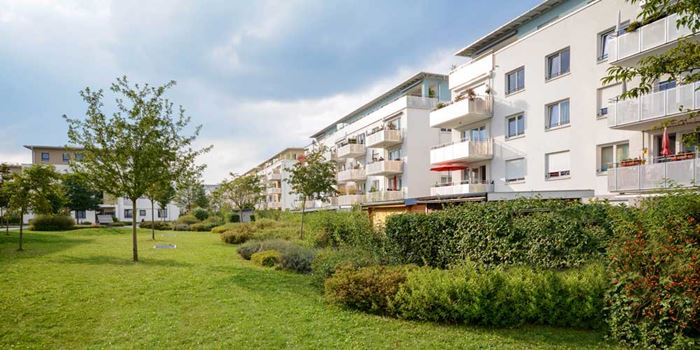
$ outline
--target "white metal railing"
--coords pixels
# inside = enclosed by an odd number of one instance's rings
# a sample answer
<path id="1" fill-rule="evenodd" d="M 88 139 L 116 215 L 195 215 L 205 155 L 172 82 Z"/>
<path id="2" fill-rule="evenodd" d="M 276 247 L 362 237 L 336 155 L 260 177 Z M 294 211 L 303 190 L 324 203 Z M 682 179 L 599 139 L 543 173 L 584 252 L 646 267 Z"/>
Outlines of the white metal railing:
<path id="1" fill-rule="evenodd" d="M 366 175 L 376 175 L 392 173 L 402 173 L 402 160 L 382 160 L 371 163 L 366 165 Z"/>
<path id="2" fill-rule="evenodd" d="M 440 196 L 473 193 L 493 192 L 493 181 L 467 181 L 448 183 L 437 184 L 436 186 L 432 187 L 430 192 L 432 196 Z"/>
<path id="3" fill-rule="evenodd" d="M 458 142 L 452 142 L 439 145 L 433 146 L 430 152 L 430 160 L 432 164 L 438 164 L 458 160 L 481 159 L 487 159 L 493 156 L 493 139 L 489 139 L 482 141 L 471 141 L 467 139 L 464 139 Z"/>
<path id="4" fill-rule="evenodd" d="M 641 97 L 617 101 L 612 108 L 613 112 L 608 117 L 608 125 L 612 127 L 651 120 L 686 112 L 690 110 L 700 109 L 700 91 L 696 91 L 700 87 L 700 83 L 696 83 L 692 84 L 680 85 L 673 88 L 640 96 Z"/>
<path id="5" fill-rule="evenodd" d="M 380 191 L 370 192 L 366 194 L 366 202 L 374 202 L 391 201 L 400 200 L 404 198 L 404 192 L 399 190 L 392 191 L 386 190 Z"/>
<path id="6" fill-rule="evenodd" d="M 692 34 L 691 30 L 685 26 L 678 28 L 677 25 L 678 15 L 674 14 L 643 26 L 634 31 L 625 33 L 614 38 L 611 47 L 610 57 L 612 61 L 620 60 L 674 41 L 682 37 Z"/>
<path id="7" fill-rule="evenodd" d="M 340 183 L 351 181 L 364 181 L 366 178 L 366 173 L 364 169 L 349 169 L 343 170 L 338 172 L 337 177 L 337 181 Z"/>
<path id="8" fill-rule="evenodd" d="M 612 192 L 632 192 L 667 188 L 671 186 L 696 186 L 700 177 L 700 161 L 697 153 L 686 152 L 666 157 L 651 158 L 649 162 L 633 161 L 626 165 L 622 164 L 618 164 L 608 169 L 608 190 Z"/>

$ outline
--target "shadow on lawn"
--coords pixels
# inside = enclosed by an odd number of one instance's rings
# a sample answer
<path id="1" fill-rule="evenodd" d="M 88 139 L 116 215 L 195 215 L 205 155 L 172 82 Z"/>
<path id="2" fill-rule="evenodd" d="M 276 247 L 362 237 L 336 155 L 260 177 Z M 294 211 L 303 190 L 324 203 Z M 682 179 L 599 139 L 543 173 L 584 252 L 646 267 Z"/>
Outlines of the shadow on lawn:
<path id="1" fill-rule="evenodd" d="M 72 256 L 65 256 L 57 257 L 52 260 L 58 263 L 69 264 L 100 265 L 129 266 L 142 266 L 149 267 L 147 266 L 170 267 L 192 267 L 192 264 L 170 259 L 141 258 L 139 262 L 133 262 L 128 256 L 121 257 L 100 255 L 98 256 L 78 257 Z"/>
<path id="2" fill-rule="evenodd" d="M 93 239 L 80 238 L 70 237 L 62 234 L 52 233 L 25 232 L 23 240 L 23 245 L 24 251 L 17 251 L 19 244 L 19 232 L 11 232 L 10 235 L 0 234 L 0 261 L 10 261 L 18 259 L 28 259 L 55 253 L 82 244 L 91 243 Z"/>
<path id="3" fill-rule="evenodd" d="M 308 276 L 282 271 L 276 271 L 271 268 L 267 269 L 243 266 L 237 267 L 216 268 L 217 272 L 225 273 L 230 276 L 219 281 L 220 285 L 233 285 L 250 291 L 260 295 L 271 296 L 278 294 L 293 294 L 305 297 L 316 298 L 320 295 L 317 289 L 314 288 L 310 281 Z"/>

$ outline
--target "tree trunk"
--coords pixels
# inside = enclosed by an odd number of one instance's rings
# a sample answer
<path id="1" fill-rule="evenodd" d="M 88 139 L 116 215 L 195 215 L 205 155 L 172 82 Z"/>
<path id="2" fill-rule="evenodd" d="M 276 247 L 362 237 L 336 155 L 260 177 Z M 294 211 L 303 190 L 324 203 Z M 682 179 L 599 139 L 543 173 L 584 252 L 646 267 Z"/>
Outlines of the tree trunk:
<path id="1" fill-rule="evenodd" d="M 133 261 L 136 262 L 138 261 L 138 247 L 137 238 L 136 217 L 135 212 L 136 208 L 136 204 L 137 200 L 136 199 L 132 199 L 132 233 L 133 255 Z"/>
<path id="2" fill-rule="evenodd" d="M 151 205 L 152 223 L 152 240 L 155 241 L 155 236 L 154 221 L 155 223 L 154 216 L 154 202 L 152 198 L 151 201 Z"/>
<path id="3" fill-rule="evenodd" d="M 305 197 L 302 201 L 301 222 L 300 235 L 300 239 L 303 240 L 304 238 L 304 223 L 305 205 L 306 201 Z"/>
<path id="4" fill-rule="evenodd" d="M 80 224 L 80 220 L 78 216 L 78 212 L 77 210 L 73 211 L 75 212 L 75 217 L 77 225 L 78 224 Z"/>
<path id="5" fill-rule="evenodd" d="M 19 246 L 18 251 L 23 251 L 23 220 L 24 210 L 23 208 L 20 212 L 20 221 L 19 240 Z"/>

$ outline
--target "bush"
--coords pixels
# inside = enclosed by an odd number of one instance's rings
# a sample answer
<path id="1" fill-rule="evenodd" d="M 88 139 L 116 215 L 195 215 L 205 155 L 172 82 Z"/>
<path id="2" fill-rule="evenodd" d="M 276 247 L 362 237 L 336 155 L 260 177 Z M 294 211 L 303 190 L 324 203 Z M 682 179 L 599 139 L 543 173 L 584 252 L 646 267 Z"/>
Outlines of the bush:
<path id="1" fill-rule="evenodd" d="M 290 245 L 288 248 L 281 252 L 282 254 L 280 264 L 280 268 L 287 270 L 305 274 L 312 272 L 312 261 L 314 260 L 315 252 L 313 249 L 296 245 Z"/>
<path id="2" fill-rule="evenodd" d="M 21 222 L 19 215 L 10 214 L 6 213 L 5 215 L 0 216 L 0 223 L 1 225 L 5 225 L 6 223 L 12 225 L 17 225 Z"/>
<path id="3" fill-rule="evenodd" d="M 410 268 L 406 266 L 371 266 L 358 269 L 344 268 L 339 270 L 331 277 L 325 281 L 325 295 L 328 300 L 348 307 L 373 313 L 382 314 L 388 313 L 393 300 L 401 284 L 405 282 Z"/>
<path id="4" fill-rule="evenodd" d="M 60 231 L 73 229 L 75 225 L 75 221 L 72 217 L 64 215 L 38 215 L 32 219 L 30 225 L 30 230 L 37 231 Z"/>
<path id="5" fill-rule="evenodd" d="M 89 221 L 85 220 L 84 219 L 81 223 L 81 225 L 92 225 L 93 223 Z"/>
<path id="6" fill-rule="evenodd" d="M 214 233 L 224 233 L 224 232 L 237 229 L 241 224 L 237 223 L 225 223 L 227 224 L 220 225 L 213 228 L 212 228 L 211 232 Z"/>
<path id="7" fill-rule="evenodd" d="M 211 217 L 201 222 L 193 224 L 190 225 L 190 230 L 193 231 L 202 232 L 206 232 L 210 231 L 215 227 L 220 226 L 222 223 L 219 218 L 215 217 Z"/>
<path id="8" fill-rule="evenodd" d="M 240 221 L 240 215 L 237 213 L 231 213 L 229 216 L 228 221 L 231 223 L 239 223 Z"/>
<path id="9" fill-rule="evenodd" d="M 466 263 L 449 270 L 442 270 L 425 267 L 409 272 L 406 280 L 394 298 L 391 311 L 403 318 L 410 319 L 500 327 L 521 325 L 525 323 L 546 325 L 597 329 L 603 326 L 604 295 L 608 285 L 608 280 L 602 264 L 589 265 L 579 270 L 571 270 L 564 272 L 534 270 L 529 268 L 477 268 L 475 263 Z"/>
<path id="10" fill-rule="evenodd" d="M 230 244 L 239 244 L 244 243 L 249 240 L 253 238 L 252 232 L 246 231 L 239 231 L 227 231 L 221 234 L 221 238 L 223 242 Z"/>
<path id="11" fill-rule="evenodd" d="M 273 220 L 278 221 L 280 220 L 282 211 L 281 210 L 269 209 L 263 209 L 259 210 L 256 210 L 256 214 L 259 218 L 263 219 L 269 219 Z"/>
<path id="12" fill-rule="evenodd" d="M 173 227 L 171 222 L 157 221 L 153 222 L 149 221 L 144 221 L 139 224 L 139 227 L 142 228 L 147 229 L 151 229 L 152 227 L 156 230 L 172 230 Z"/>
<path id="13" fill-rule="evenodd" d="M 283 254 L 290 246 L 294 245 L 293 243 L 288 241 L 276 239 L 277 240 L 269 240 L 261 241 L 257 240 L 249 241 L 241 245 L 237 248 L 237 252 L 245 259 L 250 261 L 252 254 L 262 251 L 267 250 L 276 250 Z"/>
<path id="14" fill-rule="evenodd" d="M 700 250 L 700 194 L 678 192 L 643 200 L 638 209 L 620 210 L 615 213 L 614 226 L 616 237 L 609 250 L 609 263 L 613 284 L 607 298 L 608 322 L 611 336 L 624 344 L 649 349 L 669 348 L 694 348 L 700 346 Z"/>
<path id="15" fill-rule="evenodd" d="M 207 220 L 205 219 L 209 218 L 209 212 L 206 210 L 201 208 L 197 208 L 195 209 L 194 209 L 192 214 L 197 220 L 202 221 Z"/>
<path id="16" fill-rule="evenodd" d="M 567 268 L 580 266 L 589 260 L 601 260 L 605 254 L 605 249 L 613 232 L 608 219 L 610 208 L 607 204 L 582 204 L 575 202 L 556 200 L 521 199 L 509 201 L 498 201 L 482 203 L 468 203 L 442 211 L 428 214 L 410 213 L 390 216 L 387 220 L 385 232 L 396 257 L 402 262 L 444 268 L 454 261 L 469 260 L 489 266 L 508 265 L 524 265 L 541 268 Z"/>
<path id="17" fill-rule="evenodd" d="M 273 267 L 279 264 L 281 259 L 281 253 L 275 250 L 266 250 L 252 254 L 251 259 L 252 262 L 258 265 L 268 267 Z"/>
<path id="18" fill-rule="evenodd" d="M 340 268 L 350 268 L 354 269 L 379 264 L 379 259 L 369 252 L 365 250 L 356 248 L 342 248 L 340 249 L 327 249 L 322 251 L 316 255 L 312 263 L 312 271 L 315 284 L 322 286 L 325 280 L 330 277 Z"/>
<path id="19" fill-rule="evenodd" d="M 176 231 L 188 231 L 190 230 L 190 226 L 191 225 L 178 223 L 173 225 L 173 230 Z"/>
<path id="20" fill-rule="evenodd" d="M 195 217 L 194 215 L 188 214 L 187 215 L 183 215 L 179 217 L 176 221 L 176 223 L 181 224 L 186 224 L 190 225 L 201 222 L 200 221 L 200 220 Z"/>
<path id="21" fill-rule="evenodd" d="M 256 220 L 256 218 L 254 214 L 251 214 L 250 216 L 250 220 L 251 222 L 255 222 Z"/>
<path id="22" fill-rule="evenodd" d="M 321 211 L 310 215 L 309 222 L 310 231 L 314 233 L 314 242 L 317 247 L 337 247 L 344 246 L 367 247 L 375 247 L 379 244 L 380 236 L 374 231 L 367 214 L 360 211 L 345 212 Z"/>

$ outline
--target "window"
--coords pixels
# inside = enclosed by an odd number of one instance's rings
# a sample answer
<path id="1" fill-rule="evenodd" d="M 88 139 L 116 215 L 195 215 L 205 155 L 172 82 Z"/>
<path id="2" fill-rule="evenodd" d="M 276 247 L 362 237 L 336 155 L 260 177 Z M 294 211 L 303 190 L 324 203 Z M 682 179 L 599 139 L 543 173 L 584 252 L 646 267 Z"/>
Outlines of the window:
<path id="1" fill-rule="evenodd" d="M 505 165 L 506 173 L 506 177 L 505 181 L 508 183 L 509 182 L 525 181 L 525 158 L 518 158 L 516 159 L 506 160 Z"/>
<path id="2" fill-rule="evenodd" d="M 668 90 L 676 87 L 677 84 L 675 80 L 669 80 L 665 81 L 659 81 L 655 84 L 654 88 L 654 92 L 658 92 Z"/>
<path id="3" fill-rule="evenodd" d="M 400 151 L 400 147 L 399 149 L 389 150 L 388 153 L 388 159 L 391 160 L 400 160 L 401 158 Z"/>
<path id="4" fill-rule="evenodd" d="M 451 133 L 452 129 L 448 128 L 440 128 L 440 132 L 449 133 Z"/>
<path id="5" fill-rule="evenodd" d="M 451 184 L 452 182 L 452 178 L 450 174 L 446 175 L 441 175 L 440 180 L 440 184 L 445 185 Z"/>
<path id="6" fill-rule="evenodd" d="M 510 138 L 525 134 L 524 133 L 525 129 L 524 118 L 524 114 L 517 114 L 519 115 L 512 116 L 507 118 L 507 123 L 506 138 Z"/>
<path id="7" fill-rule="evenodd" d="M 569 72 L 570 70 L 570 51 L 568 47 L 562 50 L 552 54 L 546 57 L 546 79 L 548 80 Z"/>
<path id="8" fill-rule="evenodd" d="M 610 50 L 611 40 L 613 37 L 615 29 L 612 28 L 598 34 L 598 61 L 602 61 L 607 59 Z"/>
<path id="9" fill-rule="evenodd" d="M 132 209 L 124 209 L 124 217 L 128 219 L 128 218 L 132 218 L 133 217 L 133 213 Z"/>
<path id="10" fill-rule="evenodd" d="M 76 215 L 77 219 L 85 219 L 86 217 L 86 211 L 84 210 L 78 210 L 77 212 L 76 210 Z"/>
<path id="11" fill-rule="evenodd" d="M 139 212 L 139 216 L 144 217 L 146 216 L 146 210 L 142 209 L 140 209 Z"/>
<path id="12" fill-rule="evenodd" d="M 41 160 L 44 161 L 49 161 L 50 157 L 48 152 L 42 152 L 41 155 Z"/>
<path id="13" fill-rule="evenodd" d="M 63 162 L 66 162 L 70 161 L 70 154 L 68 153 L 63 153 L 62 156 Z"/>
<path id="14" fill-rule="evenodd" d="M 607 172 L 612 165 L 621 161 L 629 158 L 629 144 L 626 142 L 623 143 L 599 146 L 598 149 L 598 173 L 603 173 Z"/>
<path id="15" fill-rule="evenodd" d="M 461 141 L 485 141 L 488 139 L 488 135 L 485 126 L 481 126 L 474 128 L 470 129 L 461 131 Z"/>
<path id="16" fill-rule="evenodd" d="M 607 117 L 610 111 L 610 105 L 616 101 L 618 96 L 622 93 L 622 84 L 616 84 L 597 89 L 597 111 L 596 115 L 598 118 Z"/>
<path id="17" fill-rule="evenodd" d="M 524 67 L 521 67 L 511 72 L 506 74 L 506 94 L 510 94 L 524 89 L 525 79 L 525 74 Z"/>
<path id="18" fill-rule="evenodd" d="M 567 125 L 570 123 L 569 106 L 569 100 L 568 99 L 550 104 L 546 106 L 546 129 L 548 129 L 560 126 Z"/>
<path id="19" fill-rule="evenodd" d="M 157 212 L 158 218 L 167 218 L 167 209 L 158 209 L 158 214 Z"/>
<path id="20" fill-rule="evenodd" d="M 699 148 L 700 144 L 700 132 L 690 132 L 682 135 L 681 141 L 682 151 L 685 152 L 695 152 Z"/>
<path id="21" fill-rule="evenodd" d="M 570 156 L 569 151 L 565 151 L 561 152 L 551 153 L 545 155 L 546 171 L 545 179 L 549 179 L 565 177 L 570 176 Z"/>
<path id="22" fill-rule="evenodd" d="M 76 153 L 75 155 L 75 159 L 78 161 L 82 161 L 83 159 L 83 154 L 81 153 Z"/>

